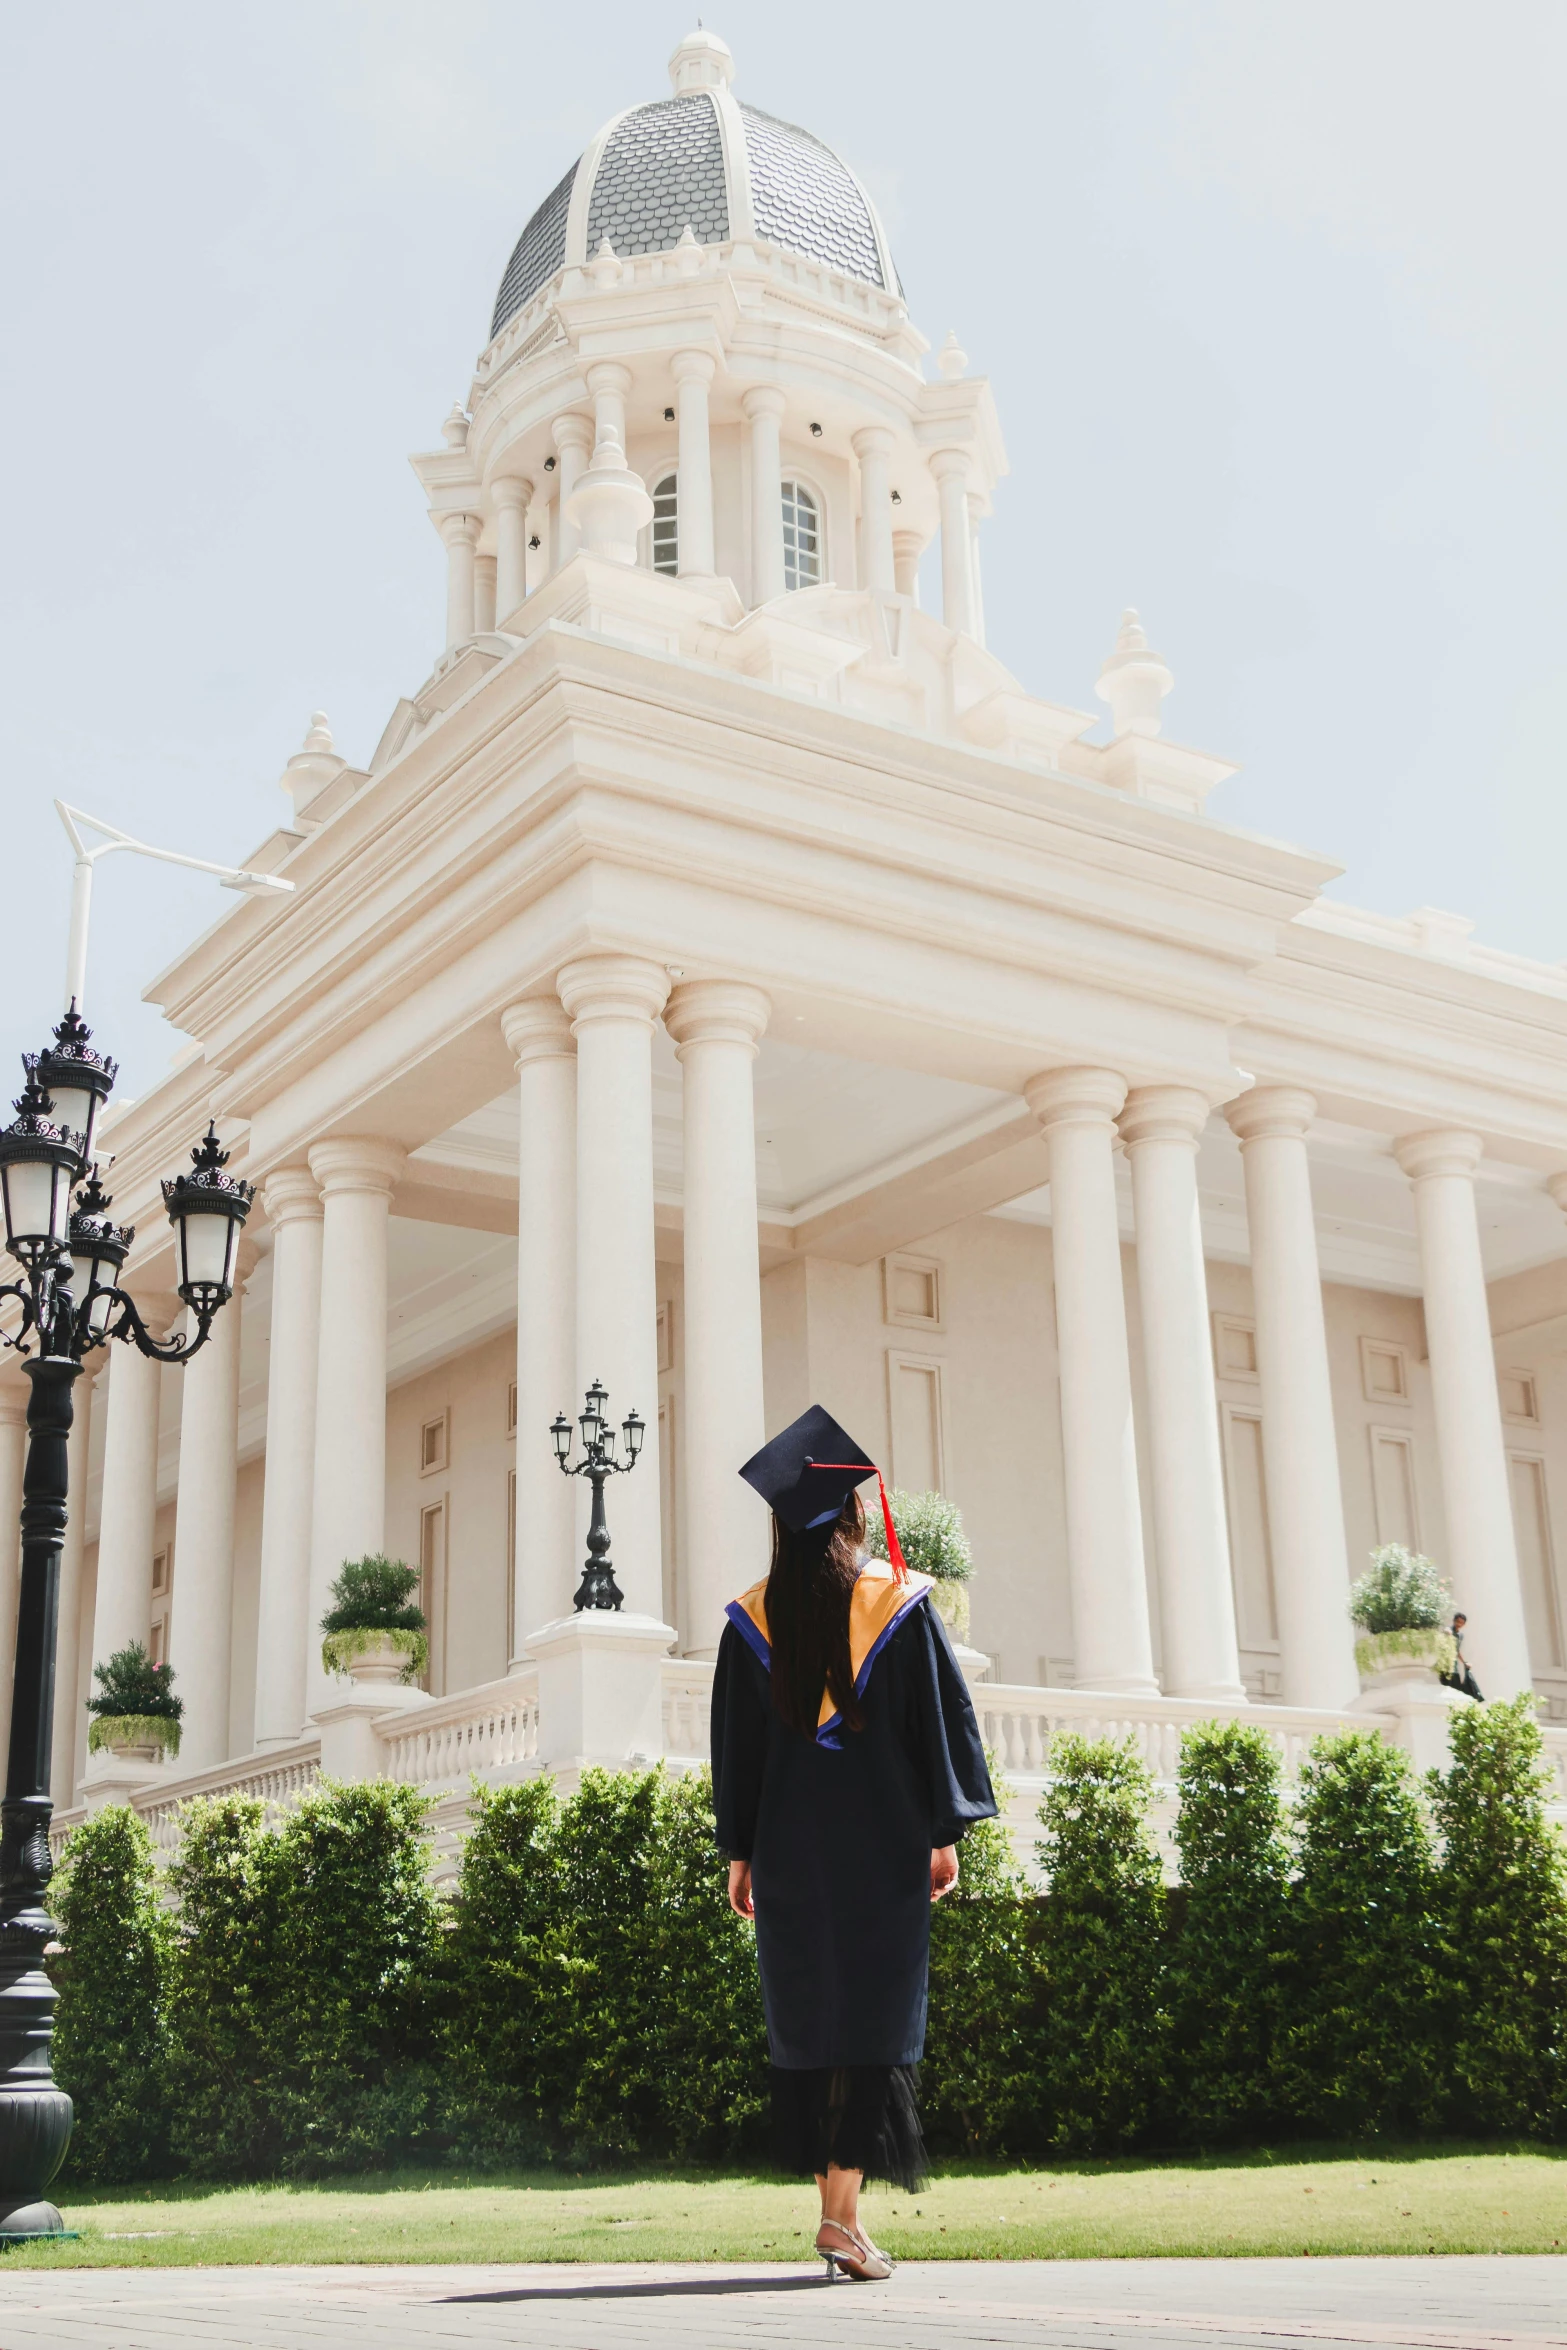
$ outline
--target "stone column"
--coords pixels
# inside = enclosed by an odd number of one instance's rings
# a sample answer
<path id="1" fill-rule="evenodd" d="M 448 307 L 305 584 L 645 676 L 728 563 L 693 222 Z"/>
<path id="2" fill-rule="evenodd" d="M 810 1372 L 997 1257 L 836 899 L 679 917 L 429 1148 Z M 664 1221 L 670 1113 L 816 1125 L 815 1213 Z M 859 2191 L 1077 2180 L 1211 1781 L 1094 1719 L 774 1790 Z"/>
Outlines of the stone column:
<path id="1" fill-rule="evenodd" d="M 574 1419 L 582 1399 L 577 1373 L 576 1308 L 577 1059 L 571 1023 L 554 997 L 524 999 L 502 1015 L 503 1034 L 517 1061 L 519 1084 L 519 1184 L 515 1576 L 512 1614 L 514 1663 L 532 1630 L 569 1612 L 578 1569 L 575 1540 L 577 1483 L 561 1474 L 548 1430 L 558 1412 Z"/>
<path id="2" fill-rule="evenodd" d="M 662 1600 L 660 1480 L 657 1441 L 657 1352 L 651 1103 L 652 1030 L 670 990 L 661 966 L 631 955 L 593 954 L 569 963 L 559 974 L 559 995 L 572 1021 L 578 1049 L 577 1160 L 577 1391 L 601 1378 L 617 1427 L 634 1406 L 648 1425 L 648 1440 L 635 1472 L 612 1481 L 607 1497 L 615 1570 L 629 1610 L 658 1619 Z"/>
<path id="3" fill-rule="evenodd" d="M 772 1008 L 764 993 L 748 985 L 709 979 L 676 987 L 664 1015 L 683 1067 L 684 1259 L 683 1285 L 685 1521 L 689 1582 L 680 1639 L 686 1654 L 716 1656 L 726 1601 L 766 1570 L 765 1518 L 735 1472 L 765 1442 L 753 1063 Z"/>
<path id="4" fill-rule="evenodd" d="M 583 470 L 594 441 L 594 429 L 591 422 L 580 415 L 567 413 L 554 419 L 551 426 L 552 437 L 559 455 L 557 499 L 557 561 L 563 565 L 578 552 L 579 532 L 568 512 L 568 502 Z"/>
<path id="5" fill-rule="evenodd" d="M 896 592 L 919 603 L 919 566 L 924 546 L 918 531 L 901 529 L 893 532 L 894 570 Z"/>
<path id="6" fill-rule="evenodd" d="M 1474 1173 L 1482 1155 L 1482 1137 L 1468 1131 L 1438 1130 L 1401 1137 L 1394 1146 L 1398 1163 L 1412 1181 L 1420 1249 L 1426 1327 L 1447 1533 L 1446 1568 L 1452 1578 L 1455 1604 L 1470 1616 L 1487 1697 L 1509 1698 L 1531 1689 L 1531 1669 L 1474 1187 Z"/>
<path id="7" fill-rule="evenodd" d="M 7 1382 L 0 1389 L 0 1757 L 7 1753 L 20 1589 L 20 1519 L 28 1392 Z M 61 1641 L 57 1676 L 56 1717 L 57 1733 L 62 1704 L 62 1690 L 66 1692 L 65 1710 L 70 1713 L 75 1693 L 74 1662 L 68 1666 Z M 53 1786 L 57 1809 L 70 1804 L 71 1794 L 60 1792 L 66 1783 L 56 1770 Z M 80 1502 L 73 1475 L 69 1506 L 73 1519 Z M 76 1410 L 87 1382 L 85 1375 L 76 1382 Z M 55 1752 L 58 1765 L 59 1741 L 57 1734 Z"/>
<path id="8" fill-rule="evenodd" d="M 853 435 L 852 444 L 860 463 L 861 555 L 861 587 L 892 593 L 896 584 L 892 522 L 890 467 L 893 449 L 893 434 L 882 426 L 863 427 Z"/>
<path id="9" fill-rule="evenodd" d="M 1156 1692 L 1135 1453 L 1129 1360 L 1113 1160 L 1114 1120 L 1127 1097 L 1123 1078 L 1108 1069 L 1069 1068 L 1048 1070 L 1028 1083 L 1025 1094 L 1048 1136 L 1054 1273 L 1075 1679 L 1080 1687 L 1139 1694 Z"/>
<path id="10" fill-rule="evenodd" d="M 779 422 L 786 405 L 784 394 L 775 385 L 755 385 L 744 395 L 743 410 L 750 426 L 749 444 L 751 487 L 751 575 L 753 607 L 770 601 L 784 593 L 784 579 Z"/>
<path id="11" fill-rule="evenodd" d="M 497 585 L 497 557 L 480 554 L 475 557 L 475 633 L 485 633 L 494 630 L 496 623 Z"/>
<path id="12" fill-rule="evenodd" d="M 710 353 L 694 349 L 675 352 L 671 367 L 677 386 L 678 441 L 677 559 L 679 575 L 710 576 L 715 569 L 709 403 L 709 389 L 716 366 Z"/>
<path id="13" fill-rule="evenodd" d="M 446 649 L 450 651 L 473 637 L 475 626 L 476 563 L 475 552 L 480 530 L 479 520 L 470 514 L 452 513 L 441 516 L 438 525 L 448 556 Z"/>
<path id="14" fill-rule="evenodd" d="M 979 528 L 982 517 L 982 499 L 970 490 L 967 500 L 970 526 L 969 539 L 970 601 L 972 632 L 976 642 L 983 647 L 985 643 L 984 605 L 979 537 Z"/>
<path id="15" fill-rule="evenodd" d="M 948 628 L 972 636 L 974 628 L 971 565 L 972 549 L 967 497 L 968 459 L 959 448 L 934 451 L 929 464 L 938 484 L 943 588 L 943 619 Z"/>
<path id="16" fill-rule="evenodd" d="M 132 1642 L 147 1644 L 152 1601 L 152 1561 L 156 1530 L 159 1404 L 162 1369 L 128 1342 L 114 1342 L 110 1352 L 92 1659 L 96 1665 Z M 150 1331 L 161 1336 L 181 1309 L 178 1298 L 138 1296 L 137 1302 Z"/>
<path id="17" fill-rule="evenodd" d="M 1346 1606 L 1349 1575 L 1320 1276 L 1305 1138 L 1316 1111 L 1314 1096 L 1293 1086 L 1263 1084 L 1229 1105 L 1225 1116 L 1242 1145 L 1251 1259 L 1268 1521 L 1281 1649 L 1281 1696 L 1286 1705 L 1343 1708 L 1359 1691 Z"/>
<path id="18" fill-rule="evenodd" d="M 1145 1366 L 1156 1561 L 1161 1601 L 1163 1684 L 1168 1695 L 1243 1701 L 1197 1187 L 1195 1153 L 1209 1114 L 1204 1095 L 1179 1086 L 1153 1086 L 1130 1093 L 1118 1124 L 1132 1169 L 1136 1224 L 1137 1273 Z"/>
<path id="19" fill-rule="evenodd" d="M 321 1298 L 323 1207 L 315 1176 L 306 1167 L 278 1169 L 265 1179 L 261 1204 L 274 1237 L 261 1550 L 259 1573 L 255 1745 L 265 1750 L 298 1740 L 306 1719 L 309 1655 L 319 1639 L 309 1615 L 311 1536 Z"/>
<path id="20" fill-rule="evenodd" d="M 320 1663 L 318 1622 L 328 1605 L 328 1589 L 344 1562 L 383 1549 L 385 1527 L 387 1312 L 387 1227 L 392 1192 L 406 1160 L 402 1149 L 386 1141 L 342 1137 L 314 1145 L 308 1158 L 323 1195 L 322 1269 L 308 1617 L 307 1701 L 311 1714 L 336 1691 Z"/>
<path id="21" fill-rule="evenodd" d="M 194 1772 L 216 1767 L 229 1758 L 229 1710 L 243 1277 L 255 1260 L 255 1245 L 242 1239 L 240 1286 L 212 1321 L 208 1341 L 181 1372 L 182 1402 L 175 1536 L 177 1571 L 170 1622 L 169 1656 L 185 1706 L 180 1755 L 181 1769 Z M 186 1324 L 194 1332 L 193 1313 Z"/>
<path id="22" fill-rule="evenodd" d="M 489 486 L 495 513 L 497 550 L 496 567 L 495 620 L 503 624 L 526 599 L 527 516 L 533 493 L 533 482 L 514 476 L 499 476 Z"/>
<path id="23" fill-rule="evenodd" d="M 594 445 L 613 441 L 623 452 L 626 445 L 626 422 L 625 399 L 632 382 L 631 371 L 619 362 L 601 361 L 588 366 L 585 380 L 594 405 Z"/>

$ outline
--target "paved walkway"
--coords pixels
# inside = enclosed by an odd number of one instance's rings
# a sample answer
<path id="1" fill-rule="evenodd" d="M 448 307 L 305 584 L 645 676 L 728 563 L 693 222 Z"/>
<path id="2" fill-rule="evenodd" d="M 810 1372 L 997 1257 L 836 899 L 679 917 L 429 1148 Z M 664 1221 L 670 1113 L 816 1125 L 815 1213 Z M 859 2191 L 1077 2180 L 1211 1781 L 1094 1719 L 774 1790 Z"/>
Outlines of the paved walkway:
<path id="1" fill-rule="evenodd" d="M 529 2350 L 731 2350 L 734 2343 L 793 2350 L 952 2350 L 992 2344 L 1018 2350 L 1279 2350 L 1281 2345 L 1370 2345 L 1408 2350 L 1567 2350 L 1567 2260 L 1529 2257 L 906 2264 L 881 2287 L 824 2284 L 816 2273 L 762 2266 L 353 2267 L 0 2273 L 0 2350 L 66 2350 L 70 2344 L 127 2350 L 426 2350 L 433 2345 L 527 2344 Z"/>

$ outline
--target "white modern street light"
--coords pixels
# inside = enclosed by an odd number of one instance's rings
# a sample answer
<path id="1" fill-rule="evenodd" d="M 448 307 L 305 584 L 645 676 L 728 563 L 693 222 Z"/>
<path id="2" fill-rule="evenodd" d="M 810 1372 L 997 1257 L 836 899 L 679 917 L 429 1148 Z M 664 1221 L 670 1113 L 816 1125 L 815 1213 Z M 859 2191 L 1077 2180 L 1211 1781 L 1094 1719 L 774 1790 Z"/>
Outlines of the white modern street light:
<path id="1" fill-rule="evenodd" d="M 98 859 L 117 850 L 127 850 L 147 857 L 215 875 L 223 886 L 251 896 L 291 893 L 295 884 L 284 878 L 235 868 L 143 843 L 117 828 L 57 799 L 54 804 L 75 852 L 65 994 L 66 1005 L 80 1009 L 85 1000 L 85 975 L 93 873 Z M 81 827 L 104 837 L 90 848 L 82 835 Z"/>

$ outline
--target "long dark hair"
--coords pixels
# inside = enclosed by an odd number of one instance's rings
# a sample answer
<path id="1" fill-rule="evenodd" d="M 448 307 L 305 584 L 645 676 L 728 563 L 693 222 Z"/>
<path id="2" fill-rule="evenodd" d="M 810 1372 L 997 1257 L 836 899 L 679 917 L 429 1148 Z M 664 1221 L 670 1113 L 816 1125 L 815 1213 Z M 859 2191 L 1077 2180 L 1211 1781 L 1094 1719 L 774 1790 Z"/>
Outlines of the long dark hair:
<path id="1" fill-rule="evenodd" d="M 771 1653 L 771 1687 L 773 1707 L 785 1726 L 814 1738 L 825 1687 L 848 1729 L 860 1730 L 864 1720 L 854 1688 L 849 1641 L 849 1599 L 858 1576 L 865 1521 L 860 1497 L 854 1492 L 833 1524 L 793 1533 L 774 1514 L 772 1557 L 764 1602 Z"/>

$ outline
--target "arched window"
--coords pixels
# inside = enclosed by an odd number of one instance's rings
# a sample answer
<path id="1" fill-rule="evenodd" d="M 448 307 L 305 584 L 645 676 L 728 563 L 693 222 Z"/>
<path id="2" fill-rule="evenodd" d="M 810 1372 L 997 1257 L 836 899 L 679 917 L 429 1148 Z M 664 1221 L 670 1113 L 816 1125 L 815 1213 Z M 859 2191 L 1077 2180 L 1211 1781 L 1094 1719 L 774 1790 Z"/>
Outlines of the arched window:
<path id="1" fill-rule="evenodd" d="M 678 574 L 678 478 L 672 474 L 659 481 L 653 492 L 652 551 L 652 569 L 672 576 Z"/>
<path id="2" fill-rule="evenodd" d="M 782 485 L 782 512 L 785 588 L 789 591 L 821 583 L 821 551 L 820 520 L 815 498 L 800 482 L 785 479 Z"/>

